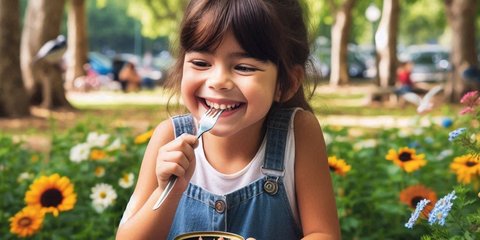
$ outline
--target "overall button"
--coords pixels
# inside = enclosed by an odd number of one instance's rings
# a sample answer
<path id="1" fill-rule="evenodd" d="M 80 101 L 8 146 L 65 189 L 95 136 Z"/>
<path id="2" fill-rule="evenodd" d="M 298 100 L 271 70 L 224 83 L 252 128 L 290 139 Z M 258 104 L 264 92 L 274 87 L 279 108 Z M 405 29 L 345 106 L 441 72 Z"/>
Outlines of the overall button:
<path id="1" fill-rule="evenodd" d="M 215 209 L 217 213 L 223 213 L 225 210 L 226 205 L 224 201 L 222 200 L 217 200 L 215 203 Z"/>
<path id="2" fill-rule="evenodd" d="M 263 187 L 266 192 L 271 195 L 275 195 L 278 191 L 278 183 L 275 181 L 271 180 L 267 180 L 264 184 L 264 186 Z"/>

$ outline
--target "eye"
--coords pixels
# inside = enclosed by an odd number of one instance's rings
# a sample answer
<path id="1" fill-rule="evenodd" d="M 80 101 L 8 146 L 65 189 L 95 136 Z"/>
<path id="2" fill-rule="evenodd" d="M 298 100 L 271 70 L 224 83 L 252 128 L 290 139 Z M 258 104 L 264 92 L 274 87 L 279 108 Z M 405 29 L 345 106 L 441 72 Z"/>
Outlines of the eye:
<path id="1" fill-rule="evenodd" d="M 259 70 L 258 68 L 246 65 L 237 65 L 236 67 L 235 65 L 235 70 L 243 72 L 254 72 Z"/>
<path id="2" fill-rule="evenodd" d="M 187 62 L 191 63 L 195 68 L 203 69 L 207 68 L 211 66 L 212 65 L 207 62 L 203 60 L 192 60 Z"/>

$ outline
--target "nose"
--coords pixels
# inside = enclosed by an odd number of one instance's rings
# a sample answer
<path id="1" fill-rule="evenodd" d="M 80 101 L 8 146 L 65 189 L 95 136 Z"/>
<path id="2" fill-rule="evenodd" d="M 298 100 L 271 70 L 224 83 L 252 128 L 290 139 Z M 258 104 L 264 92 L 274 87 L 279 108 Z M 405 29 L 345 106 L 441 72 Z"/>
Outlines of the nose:
<path id="1" fill-rule="evenodd" d="M 234 84 L 232 80 L 228 70 L 221 68 L 217 68 L 208 79 L 206 83 L 209 88 L 217 90 L 229 90 L 233 88 Z"/>

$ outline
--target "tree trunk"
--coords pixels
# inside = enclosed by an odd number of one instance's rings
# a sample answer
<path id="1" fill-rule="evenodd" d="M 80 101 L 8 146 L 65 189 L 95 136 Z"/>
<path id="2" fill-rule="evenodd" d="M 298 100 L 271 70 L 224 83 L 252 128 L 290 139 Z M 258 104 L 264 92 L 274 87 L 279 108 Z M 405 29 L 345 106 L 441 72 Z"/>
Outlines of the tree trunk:
<path id="1" fill-rule="evenodd" d="M 68 88 L 72 87 L 73 82 L 77 77 L 86 75 L 85 74 L 84 66 L 87 62 L 87 54 L 88 48 L 87 33 L 87 29 L 85 7 L 85 0 L 70 0 L 70 4 L 68 14 L 68 38 L 67 63 L 67 69 L 65 78 L 66 82 L 66 87 Z"/>
<path id="2" fill-rule="evenodd" d="M 21 117 L 30 115 L 29 104 L 29 97 L 22 81 L 19 56 L 20 50 L 20 9 L 19 0 L 0 0 L 0 117 Z"/>
<path id="3" fill-rule="evenodd" d="M 375 45 L 378 58 L 378 62 L 377 67 L 378 71 L 378 80 L 377 85 L 381 87 L 395 86 L 396 76 L 397 57 L 396 53 L 399 9 L 399 0 L 384 0 L 383 3 L 382 17 L 380 21 L 378 29 L 375 35 Z"/>
<path id="4" fill-rule="evenodd" d="M 475 88 L 475 86 L 469 82 L 465 81 L 462 76 L 462 72 L 468 67 L 473 66 L 478 66 L 478 61 L 476 56 L 475 33 L 475 21 L 477 8 L 476 3 L 478 1 L 464 0 L 445 0 L 445 4 L 448 23 L 452 31 L 451 54 L 450 58 L 452 65 L 451 79 L 449 77 L 445 91 L 445 96 L 449 102 L 458 102 L 464 93 Z"/>
<path id="5" fill-rule="evenodd" d="M 355 0 L 345 0 L 345 2 L 341 5 L 340 9 L 336 12 L 335 22 L 332 28 L 332 36 L 331 59 L 330 86 L 336 86 L 346 85 L 349 83 L 348 66 L 347 60 L 348 48 L 348 43 L 350 28 L 352 20 L 352 10 Z"/>
<path id="6" fill-rule="evenodd" d="M 63 70 L 60 62 L 56 63 L 41 60 L 39 61 L 34 61 L 34 57 L 43 44 L 50 40 L 54 39 L 59 35 L 65 0 L 36 0 L 29 1 L 25 15 L 24 27 L 22 35 L 21 46 L 21 67 L 24 80 L 31 97 L 31 103 L 35 105 L 39 105 L 43 108 L 51 109 L 60 108 L 72 108 L 65 96 L 62 74 Z"/>

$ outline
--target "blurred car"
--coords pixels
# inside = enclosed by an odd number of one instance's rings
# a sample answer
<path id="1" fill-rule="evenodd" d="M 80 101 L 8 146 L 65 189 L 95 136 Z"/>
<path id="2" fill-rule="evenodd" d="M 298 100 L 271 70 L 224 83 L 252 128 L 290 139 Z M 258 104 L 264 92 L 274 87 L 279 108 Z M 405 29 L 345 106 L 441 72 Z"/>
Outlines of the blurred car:
<path id="1" fill-rule="evenodd" d="M 438 45 L 413 45 L 407 47 L 404 51 L 399 54 L 399 61 L 407 61 L 412 62 L 413 66 L 411 74 L 411 78 L 413 82 L 444 82 L 448 79 L 448 74 L 451 68 L 451 65 L 449 60 L 450 54 L 448 50 Z"/>
<path id="2" fill-rule="evenodd" d="M 108 57 L 100 53 L 96 52 L 89 52 L 88 55 L 88 64 L 89 62 L 91 68 L 97 73 L 101 75 L 108 75 L 113 72 L 112 71 L 112 60 Z"/>
<path id="3" fill-rule="evenodd" d="M 161 80 L 160 78 L 161 83 L 163 83 L 167 77 L 168 73 L 170 69 L 173 65 L 175 60 L 169 51 L 162 51 L 157 55 L 153 58 L 152 63 L 153 67 L 160 71 L 162 75 Z"/>
<path id="4" fill-rule="evenodd" d="M 359 53 L 352 48 L 349 48 L 347 54 L 348 73 L 350 77 L 355 78 L 367 78 L 367 72 L 368 68 L 366 63 L 367 61 L 364 56 Z M 329 76 L 331 71 L 331 48 L 320 48 L 315 51 L 313 55 L 314 67 L 320 72 L 322 77 L 325 78 Z"/>

